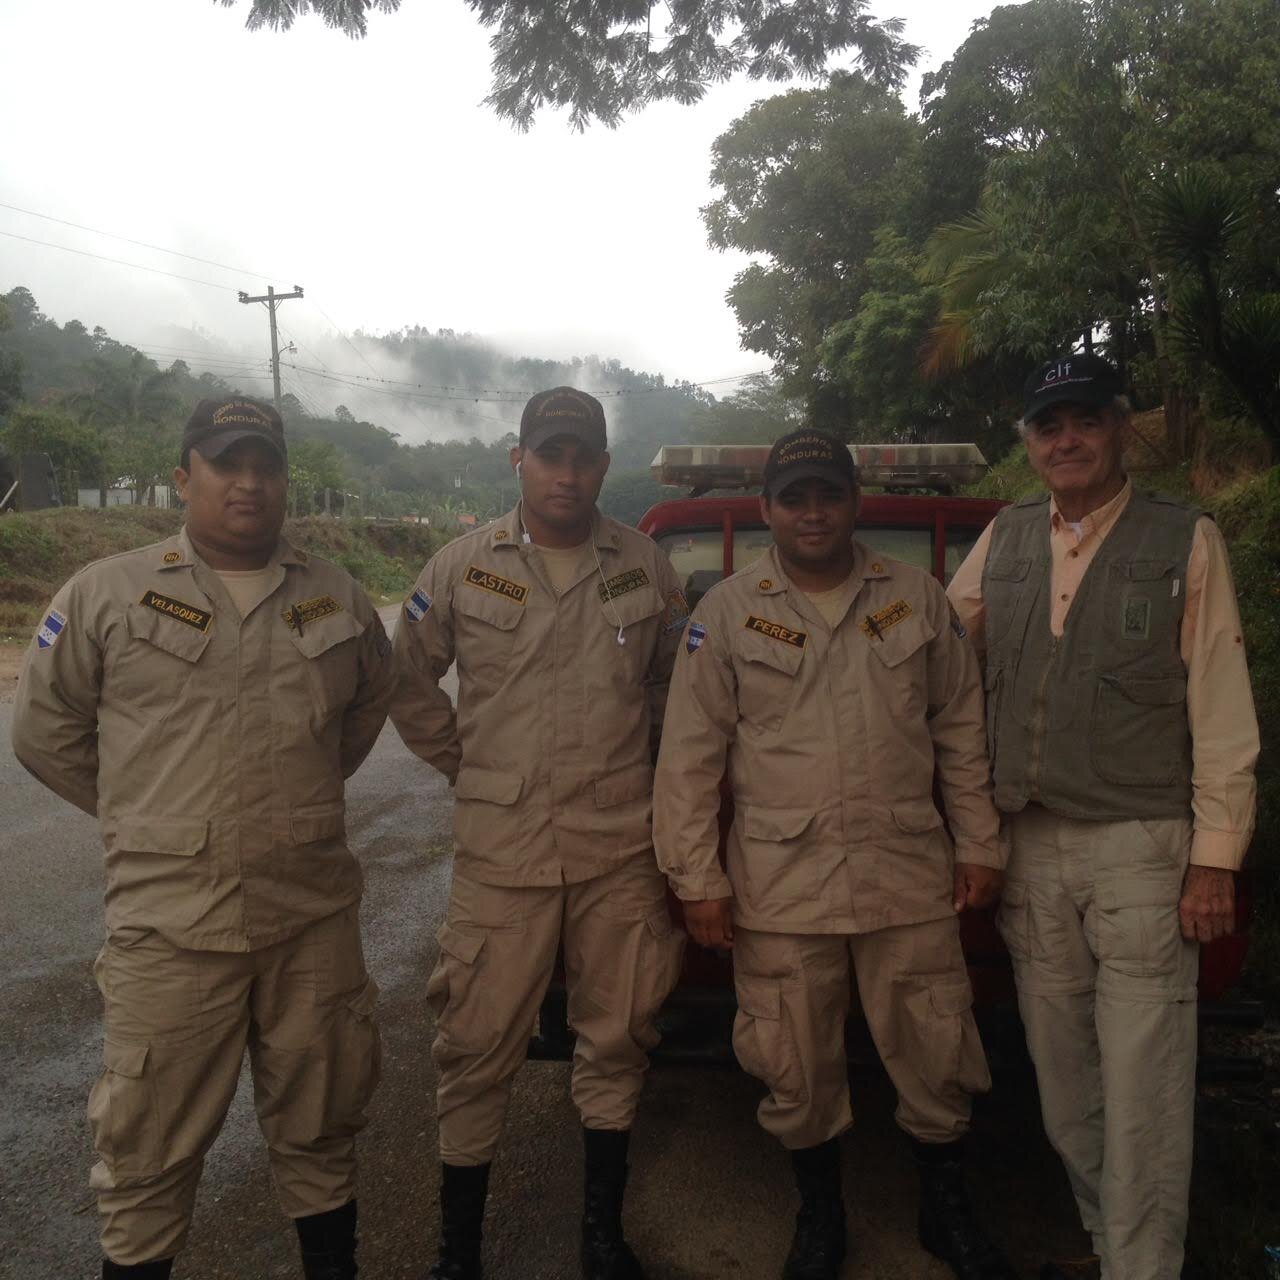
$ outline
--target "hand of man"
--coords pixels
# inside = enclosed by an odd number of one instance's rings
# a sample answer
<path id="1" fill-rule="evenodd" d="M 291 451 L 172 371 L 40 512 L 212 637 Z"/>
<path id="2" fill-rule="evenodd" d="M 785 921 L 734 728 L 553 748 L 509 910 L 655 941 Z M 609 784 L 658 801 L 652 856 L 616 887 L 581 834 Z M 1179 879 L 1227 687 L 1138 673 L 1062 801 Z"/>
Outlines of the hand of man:
<path id="1" fill-rule="evenodd" d="M 1217 868 L 1192 865 L 1188 868 L 1179 905 L 1179 915 L 1182 933 L 1185 939 L 1206 942 L 1233 932 L 1235 926 L 1235 892 L 1234 871 Z"/>
<path id="2" fill-rule="evenodd" d="M 1002 871 L 982 865 L 962 862 L 956 862 L 954 875 L 953 908 L 957 913 L 966 908 L 981 909 L 990 906 L 998 898 L 1004 879 Z"/>
<path id="3" fill-rule="evenodd" d="M 721 951 L 732 950 L 733 943 L 732 898 L 723 898 L 700 901 L 684 901 L 683 906 L 686 929 L 695 942 L 707 949 Z"/>

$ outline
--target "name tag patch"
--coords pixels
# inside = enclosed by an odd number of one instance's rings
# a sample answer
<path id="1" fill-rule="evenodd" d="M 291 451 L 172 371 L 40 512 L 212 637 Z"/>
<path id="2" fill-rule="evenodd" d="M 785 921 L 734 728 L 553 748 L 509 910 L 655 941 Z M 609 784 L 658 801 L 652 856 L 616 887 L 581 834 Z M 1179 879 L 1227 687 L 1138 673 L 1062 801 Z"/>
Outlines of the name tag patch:
<path id="1" fill-rule="evenodd" d="M 424 618 L 432 606 L 432 598 L 420 589 L 416 589 L 405 602 L 405 611 L 413 621 L 418 622 Z"/>
<path id="2" fill-rule="evenodd" d="M 529 587 L 483 570 L 473 565 L 469 565 L 464 572 L 463 580 L 466 584 L 512 600 L 523 607 L 526 603 L 529 591 Z"/>
<path id="3" fill-rule="evenodd" d="M 282 612 L 282 617 L 291 630 L 295 629 L 300 621 L 303 626 L 341 611 L 343 607 L 332 596 L 326 595 L 299 602 Z"/>
<path id="4" fill-rule="evenodd" d="M 804 648 L 807 641 L 807 633 L 790 629 L 780 624 L 755 616 L 748 616 L 744 627 L 766 636 L 798 648 Z"/>
<path id="5" fill-rule="evenodd" d="M 213 620 L 213 614 L 198 607 L 161 594 L 149 589 L 140 600 L 141 604 L 202 632 L 207 632 Z"/>
<path id="6" fill-rule="evenodd" d="M 619 597 L 649 584 L 649 578 L 643 568 L 636 568 L 619 573 L 596 587 L 603 602 Z"/>
<path id="7" fill-rule="evenodd" d="M 67 616 L 56 610 L 51 610 L 37 631 L 37 644 L 39 648 L 44 649 L 53 647 L 67 622 Z"/>
<path id="8" fill-rule="evenodd" d="M 867 616 L 860 627 L 867 636 L 882 639 L 885 631 L 912 615 L 913 611 L 910 605 L 904 600 L 898 600 L 875 613 Z"/>

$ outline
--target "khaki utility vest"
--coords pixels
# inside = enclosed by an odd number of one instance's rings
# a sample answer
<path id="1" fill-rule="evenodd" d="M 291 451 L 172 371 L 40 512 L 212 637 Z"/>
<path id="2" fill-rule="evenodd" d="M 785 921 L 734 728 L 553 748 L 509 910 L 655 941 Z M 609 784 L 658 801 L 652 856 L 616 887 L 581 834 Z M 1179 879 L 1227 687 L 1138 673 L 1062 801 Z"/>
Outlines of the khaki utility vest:
<path id="1" fill-rule="evenodd" d="M 1048 495 L 1025 499 L 1000 512 L 982 579 L 988 649 L 985 674 L 988 735 L 998 809 L 1011 814 L 1035 800 L 1054 812 L 1081 819 L 1110 820 L 1187 816 L 1191 808 L 1192 754 L 1186 702 L 1186 671 L 1180 656 L 1180 631 L 1186 595 L 1186 571 L 1199 510 L 1167 496 L 1136 491 L 1090 564 L 1068 614 L 1062 638 L 1050 634 L 1051 557 Z"/>

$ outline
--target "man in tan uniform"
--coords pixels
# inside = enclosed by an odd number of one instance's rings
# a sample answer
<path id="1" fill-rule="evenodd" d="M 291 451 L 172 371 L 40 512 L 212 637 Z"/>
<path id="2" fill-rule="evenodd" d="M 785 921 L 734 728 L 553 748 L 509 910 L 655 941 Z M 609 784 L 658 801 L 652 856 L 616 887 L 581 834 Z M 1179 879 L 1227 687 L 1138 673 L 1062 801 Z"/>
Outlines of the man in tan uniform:
<path id="1" fill-rule="evenodd" d="M 1011 953 L 1048 1135 L 1063 1159 L 1106 1280 L 1174 1280 L 1181 1271 L 1192 1151 L 1198 945 L 1233 928 L 1234 876 L 1249 843 L 1255 812 L 1254 766 L 1259 740 L 1226 546 L 1214 523 L 1187 504 L 1134 489 L 1122 470 L 1122 445 L 1128 413 L 1116 372 L 1100 358 L 1068 354 L 1030 374 L 1021 429 L 1031 464 L 1051 492 L 1007 507 L 984 533 L 950 585 L 950 596 L 984 662 L 996 805 L 1005 813 L 1013 847 L 999 925 Z"/>
<path id="2" fill-rule="evenodd" d="M 384 724 L 391 683 L 389 642 L 367 598 L 347 573 L 281 539 L 287 480 L 282 422 L 272 408 L 245 399 L 202 400 L 186 427 L 175 483 L 187 507 L 186 525 L 176 537 L 87 566 L 59 591 L 27 654 L 16 698 L 12 739 L 17 757 L 44 784 L 100 821 L 106 849 L 106 940 L 95 969 L 105 1006 L 105 1069 L 92 1091 L 88 1110 L 99 1160 L 91 1175 L 101 1217 L 103 1276 L 164 1280 L 187 1232 L 204 1157 L 220 1130 L 249 1047 L 256 1104 L 280 1201 L 297 1224 L 306 1275 L 314 1280 L 355 1277 L 356 1139 L 379 1070 L 379 1044 L 373 1017 L 376 990 L 364 967 L 357 916 L 362 874 L 344 841 L 344 780 L 361 764 Z"/>
<path id="3" fill-rule="evenodd" d="M 654 1018 L 678 975 L 684 937 L 672 926 L 651 848 L 652 751 L 676 646 L 688 612 L 671 564 L 650 539 L 598 513 L 595 504 L 608 464 L 603 409 L 595 398 L 563 386 L 530 399 L 511 459 L 522 488 L 522 502 L 505 517 L 450 544 L 428 563 L 407 603 L 395 640 L 398 681 L 391 717 L 408 746 L 456 784 L 455 858 L 451 900 L 428 995 L 436 1013 L 442 1228 L 437 1280 L 478 1279 L 484 1198 L 513 1080 L 562 944 L 572 1025 L 577 1034 L 572 1090 L 584 1126 L 585 1198 L 581 1262 L 588 1280 L 630 1280 L 643 1274 L 622 1233 L 621 1218 L 629 1134 L 655 1033 Z M 437 683 L 456 659 L 460 683 L 457 711 Z"/>
<path id="4" fill-rule="evenodd" d="M 790 1150 L 802 1202 L 784 1280 L 831 1280 L 839 1274 L 846 1247 L 838 1136 L 852 1124 L 843 1038 L 854 975 L 875 1044 L 899 1094 L 897 1121 L 909 1136 L 922 1181 L 919 1228 L 922 1244 L 967 1280 L 1004 1280 L 1014 1273 L 972 1217 L 964 1190 L 961 1154 L 973 1095 L 990 1087 L 959 938 L 958 911 L 990 904 L 998 891 L 1003 862 L 982 734 L 982 703 L 976 663 L 938 585 L 928 574 L 879 555 L 852 537 L 859 493 L 849 449 L 828 435 L 805 429 L 779 439 L 768 458 L 761 508 L 776 545 L 765 556 L 709 591 L 695 611 L 674 673 L 655 784 L 655 841 L 659 863 L 682 901 L 690 934 L 704 946 L 733 948 L 738 1007 L 733 1043 L 743 1067 L 770 1086 L 759 1121 Z M 727 768 L 735 805 L 726 873 L 717 862 L 719 787 Z M 956 842 L 955 850 L 933 801 L 935 770 Z"/>

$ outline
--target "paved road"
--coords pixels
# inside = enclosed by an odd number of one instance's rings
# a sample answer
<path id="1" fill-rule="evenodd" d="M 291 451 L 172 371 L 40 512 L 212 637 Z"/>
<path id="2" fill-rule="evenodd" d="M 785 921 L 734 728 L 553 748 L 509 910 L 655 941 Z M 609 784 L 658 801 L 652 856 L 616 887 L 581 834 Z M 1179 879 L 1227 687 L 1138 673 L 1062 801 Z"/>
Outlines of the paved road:
<path id="1" fill-rule="evenodd" d="M 0 705 L 0 863 L 5 891 L 0 900 L 0 1275 L 31 1280 L 85 1280 L 98 1275 L 95 1217 L 86 1178 L 93 1159 L 83 1103 L 100 1063 L 99 1005 L 90 967 L 102 937 L 100 850 L 94 823 L 47 793 L 16 764 L 9 749 L 11 705 Z M 363 911 L 369 965 L 380 985 L 386 1068 L 362 1144 L 363 1274 L 374 1280 L 422 1277 L 433 1257 L 438 1182 L 425 987 L 447 898 L 450 797 L 441 779 L 407 753 L 389 726 L 349 789 L 351 843 L 364 859 L 368 885 Z M 753 1123 L 759 1086 L 737 1072 L 664 1069 L 653 1074 L 637 1126 L 628 1217 L 632 1237 L 654 1280 L 754 1280 L 779 1274 L 794 1210 L 785 1155 Z M 574 1275 L 580 1187 L 578 1131 L 563 1064 L 531 1063 L 523 1069 L 514 1092 L 503 1153 L 494 1171 L 486 1251 L 489 1280 L 566 1280 Z M 175 1275 L 185 1280 L 245 1280 L 299 1275 L 293 1233 L 276 1208 L 245 1078 L 223 1134 L 207 1162 L 189 1247 Z M 1028 1269 L 1045 1248 L 1078 1251 L 1065 1182 L 1043 1141 L 1027 1082 L 1005 1082 L 978 1113 L 975 1190 L 984 1214 Z M 914 1241 L 914 1173 L 891 1119 L 892 1096 L 880 1073 L 866 1070 L 854 1076 L 858 1127 L 845 1146 L 853 1245 L 848 1277 L 941 1280 L 950 1273 L 920 1253 Z"/>

